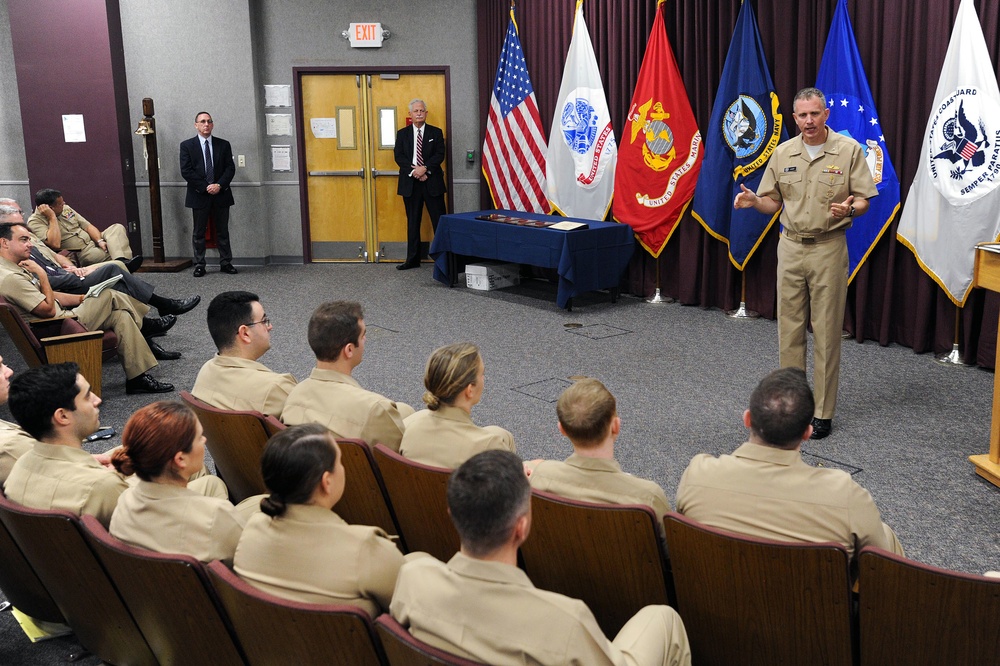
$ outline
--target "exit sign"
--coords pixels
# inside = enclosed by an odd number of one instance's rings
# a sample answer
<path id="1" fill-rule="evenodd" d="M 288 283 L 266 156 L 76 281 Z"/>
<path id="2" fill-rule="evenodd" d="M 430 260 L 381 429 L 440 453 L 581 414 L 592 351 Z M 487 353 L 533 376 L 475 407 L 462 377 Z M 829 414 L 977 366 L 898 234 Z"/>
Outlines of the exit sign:
<path id="1" fill-rule="evenodd" d="M 351 23 L 348 32 L 351 47 L 356 48 L 381 48 L 383 41 L 383 32 L 381 23 Z"/>

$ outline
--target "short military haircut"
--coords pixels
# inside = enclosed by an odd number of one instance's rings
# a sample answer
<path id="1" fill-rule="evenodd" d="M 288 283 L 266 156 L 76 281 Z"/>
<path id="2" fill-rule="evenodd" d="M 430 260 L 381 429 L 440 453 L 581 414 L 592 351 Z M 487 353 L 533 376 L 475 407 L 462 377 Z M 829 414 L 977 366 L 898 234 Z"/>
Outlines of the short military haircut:
<path id="1" fill-rule="evenodd" d="M 361 332 L 360 322 L 364 317 L 362 306 L 358 302 L 342 301 L 322 303 L 311 316 L 308 327 L 308 342 L 318 361 L 335 362 L 348 343 L 358 345 Z"/>
<path id="2" fill-rule="evenodd" d="M 612 421 L 616 415 L 616 399 L 600 381 L 589 377 L 576 382 L 565 390 L 558 399 L 556 408 L 559 421 L 567 435 L 574 444 L 586 447 L 599 445 L 608 434 Z"/>
<path id="3" fill-rule="evenodd" d="M 815 97 L 819 98 L 823 106 L 827 105 L 826 97 L 822 91 L 815 87 L 806 87 L 797 92 L 793 100 L 793 114 L 795 107 L 795 103 L 800 100 L 806 100 Z"/>
<path id="4" fill-rule="evenodd" d="M 814 398 L 803 370 L 796 368 L 784 368 L 772 372 L 762 379 L 751 395 L 749 407 L 752 432 L 765 443 L 776 448 L 792 449 L 799 444 L 806 429 L 810 425 L 814 410 Z"/>
<path id="5" fill-rule="evenodd" d="M 0 204 L 0 220 L 9 216 L 15 215 L 20 212 L 18 208 L 12 205 L 6 204 Z"/>
<path id="6" fill-rule="evenodd" d="M 199 111 L 198 113 L 197 111 L 195 118 L 195 122 L 197 122 L 198 118 L 202 115 L 208 115 L 211 120 L 213 118 L 212 117 L 210 113 L 205 111 Z"/>
<path id="7" fill-rule="evenodd" d="M 45 365 L 28 370 L 13 378 L 10 384 L 8 403 L 11 412 L 15 419 L 34 439 L 41 440 L 53 434 L 54 429 L 52 418 L 56 411 L 60 408 L 75 412 L 75 399 L 81 388 L 77 387 L 78 364 L 71 362 L 66 363 Z"/>
<path id="8" fill-rule="evenodd" d="M 35 202 L 36 206 L 41 205 L 51 205 L 55 203 L 58 198 L 62 196 L 60 191 L 50 188 L 44 188 L 37 191 L 35 195 Z"/>
<path id="9" fill-rule="evenodd" d="M 18 226 L 27 228 L 24 222 L 0 222 L 0 238 L 3 238 L 10 241 L 14 236 L 13 228 Z"/>
<path id="10" fill-rule="evenodd" d="M 521 459 L 516 454 L 502 450 L 490 450 L 475 455 L 451 473 L 447 486 L 447 500 L 451 518 L 460 537 L 462 547 L 474 556 L 482 557 L 496 551 L 507 542 L 518 519 L 529 511 L 531 490 Z"/>
<path id="11" fill-rule="evenodd" d="M 248 324 L 252 322 L 252 304 L 259 301 L 258 295 L 247 291 L 228 291 L 218 294 L 211 302 L 207 310 L 207 322 L 210 334 L 218 350 L 221 351 L 231 346 L 234 342 L 241 325 Z"/>

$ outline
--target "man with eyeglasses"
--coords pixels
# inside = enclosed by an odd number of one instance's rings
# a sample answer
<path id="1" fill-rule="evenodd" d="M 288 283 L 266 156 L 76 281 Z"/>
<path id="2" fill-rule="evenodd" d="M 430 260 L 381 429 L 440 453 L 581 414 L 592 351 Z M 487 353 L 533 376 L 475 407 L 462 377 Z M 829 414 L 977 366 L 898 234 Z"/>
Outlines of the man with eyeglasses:
<path id="1" fill-rule="evenodd" d="M 205 237 L 209 219 L 214 220 L 221 272 L 232 274 L 239 273 L 233 265 L 229 233 L 229 213 L 234 201 L 230 185 L 235 175 L 235 165 L 230 143 L 212 135 L 214 124 L 210 114 L 203 111 L 196 114 L 195 125 L 198 135 L 180 143 L 180 167 L 183 178 L 187 181 L 185 206 L 193 210 L 193 243 L 194 277 L 205 276 Z"/>
<path id="2" fill-rule="evenodd" d="M 211 302 L 206 313 L 209 331 L 219 353 L 203 365 L 196 379 L 192 392 L 195 397 L 217 408 L 231 410 L 258 411 L 280 419 L 287 396 L 297 382 L 292 375 L 275 373 L 256 360 L 270 350 L 270 333 L 272 326 L 256 294 L 244 291 L 230 291 L 219 294 Z"/>

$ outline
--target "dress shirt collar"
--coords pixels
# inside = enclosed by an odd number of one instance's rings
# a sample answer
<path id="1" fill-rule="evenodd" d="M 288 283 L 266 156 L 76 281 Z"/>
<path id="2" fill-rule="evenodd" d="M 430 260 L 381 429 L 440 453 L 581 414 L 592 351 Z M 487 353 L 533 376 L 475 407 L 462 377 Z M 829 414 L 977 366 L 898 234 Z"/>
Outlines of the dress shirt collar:
<path id="1" fill-rule="evenodd" d="M 615 472 L 619 473 L 622 471 L 619 463 L 614 459 L 588 457 L 579 455 L 574 453 L 563 462 L 569 465 L 578 468 L 592 471 Z"/>
<path id="2" fill-rule="evenodd" d="M 310 378 L 319 381 L 348 384 L 356 387 L 361 388 L 360 384 L 351 376 L 334 370 L 314 368 L 310 374 Z"/>
<path id="3" fill-rule="evenodd" d="M 502 563 L 475 559 L 458 552 L 447 562 L 447 567 L 462 577 L 471 578 L 489 582 L 516 585 L 533 589 L 533 584 L 525 572 L 517 567 Z"/>
<path id="4" fill-rule="evenodd" d="M 805 464 L 801 457 L 801 452 L 798 450 L 786 450 L 750 442 L 746 442 L 736 449 L 733 453 L 734 457 L 786 466 L 791 466 L 801 464 Z"/>

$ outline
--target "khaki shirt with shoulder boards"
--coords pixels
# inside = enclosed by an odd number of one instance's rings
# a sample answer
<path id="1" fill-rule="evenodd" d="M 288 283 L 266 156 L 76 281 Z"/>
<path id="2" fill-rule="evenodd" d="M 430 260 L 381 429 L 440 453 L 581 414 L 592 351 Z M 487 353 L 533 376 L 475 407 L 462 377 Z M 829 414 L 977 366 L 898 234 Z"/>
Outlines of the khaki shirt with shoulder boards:
<path id="1" fill-rule="evenodd" d="M 478 427 L 472 420 L 470 415 L 460 408 L 443 404 L 436 410 L 423 409 L 404 419 L 405 430 L 401 439 L 400 452 L 405 457 L 424 464 L 451 469 L 456 468 L 474 455 L 487 450 L 498 449 L 516 452 L 514 440 L 510 432 L 497 426 Z"/>
<path id="2" fill-rule="evenodd" d="M 251 585 L 276 596 L 301 602 L 319 604 L 347 604 L 359 606 L 374 617 L 388 608 L 404 556 L 380 528 L 348 524 L 335 513 L 318 506 L 291 504 L 284 515 L 277 517 L 258 512 L 248 520 L 238 544 L 234 559 L 234 571 Z"/>
<path id="3" fill-rule="evenodd" d="M 94 241 L 86 231 L 91 224 L 88 220 L 69 206 L 64 204 L 63 211 L 57 218 L 61 234 L 61 249 L 75 251 L 81 250 Z M 47 238 L 49 225 L 47 217 L 36 209 L 27 220 L 27 226 L 35 235 L 41 239 Z"/>
<path id="4" fill-rule="evenodd" d="M 394 402 L 379 394 L 363 389 L 353 377 L 333 370 L 314 368 L 309 378 L 300 383 L 290 392 L 283 411 L 283 422 L 292 425 L 314 422 L 326 426 L 336 437 L 361 439 L 372 446 L 381 443 L 395 451 L 399 450 L 404 428 L 403 419 L 414 412 L 409 405 Z"/>
<path id="5" fill-rule="evenodd" d="M 810 236 L 849 228 L 854 218 L 834 219 L 830 213 L 830 204 L 843 202 L 850 196 L 867 199 L 877 196 L 878 192 L 865 159 L 862 147 L 852 139 L 828 129 L 828 137 L 823 149 L 814 160 L 810 158 L 800 135 L 778 146 L 768 163 L 756 194 L 769 197 L 783 204 L 779 220 L 786 229 L 796 234 Z"/>
<path id="6" fill-rule="evenodd" d="M 869 492 L 854 481 L 849 474 L 841 470 L 817 468 L 806 464 L 797 450 L 785 450 L 747 442 L 728 455 L 716 457 L 706 454 L 696 455 L 682 475 L 677 492 L 677 511 L 701 523 L 727 531 L 773 540 L 797 542 L 837 542 L 845 546 L 851 556 L 865 546 L 871 545 L 902 554 L 894 535 L 881 521 L 880 514 Z"/>
<path id="7" fill-rule="evenodd" d="M 219 409 L 246 411 L 254 411 L 280 418 L 288 395 L 297 384 L 293 375 L 275 373 L 259 362 L 234 356 L 217 355 L 203 365 L 197 376 L 192 392 L 195 397 Z"/>
<path id="8" fill-rule="evenodd" d="M 0 486 L 5 482 L 16 460 L 32 449 L 36 440 L 32 437 L 17 424 L 0 420 Z"/>
<path id="9" fill-rule="evenodd" d="M 77 515 L 93 515 L 107 528 L 119 497 L 128 487 L 126 481 L 114 471 L 104 467 L 90 454 L 81 448 L 36 442 L 31 450 L 19 458 L 13 467 L 4 485 L 4 490 L 8 498 L 27 507 L 46 510 L 64 510 Z"/>

